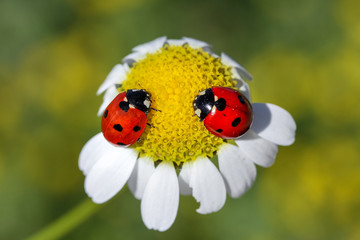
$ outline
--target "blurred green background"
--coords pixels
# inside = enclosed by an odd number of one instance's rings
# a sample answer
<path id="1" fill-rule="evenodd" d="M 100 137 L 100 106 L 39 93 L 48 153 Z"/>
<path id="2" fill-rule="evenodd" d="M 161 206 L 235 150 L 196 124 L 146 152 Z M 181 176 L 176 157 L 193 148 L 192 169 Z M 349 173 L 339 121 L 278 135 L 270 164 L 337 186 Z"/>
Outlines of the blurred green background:
<path id="1" fill-rule="evenodd" d="M 171 229 L 163 233 L 148 230 L 142 223 L 139 203 L 126 188 L 90 218 L 63 239 L 286 239 L 360 239 L 360 106 L 360 2 L 356 0 L 315 0 L 293 1 L 279 0 L 269 1 L 263 0 L 241 1 L 232 0 L 214 1 L 185 0 L 181 1 L 151 0 L 87 1 L 1 0 L 0 5 L 0 112 L 0 239 L 23 239 L 39 230 L 87 198 L 82 187 L 84 178 L 78 167 L 78 155 L 85 142 L 100 130 L 100 119 L 95 116 L 103 98 L 95 96 L 95 92 L 113 66 L 131 51 L 132 47 L 164 35 L 170 38 L 191 37 L 211 43 L 215 52 L 225 52 L 247 68 L 255 79 L 250 85 L 254 102 L 270 102 L 282 106 L 292 114 L 298 124 L 297 141 L 290 147 L 281 147 L 275 165 L 268 169 L 258 168 L 258 177 L 252 189 L 239 199 L 228 199 L 223 209 L 217 213 L 203 216 L 194 212 L 198 205 L 192 197 L 182 197 L 177 218 Z"/>

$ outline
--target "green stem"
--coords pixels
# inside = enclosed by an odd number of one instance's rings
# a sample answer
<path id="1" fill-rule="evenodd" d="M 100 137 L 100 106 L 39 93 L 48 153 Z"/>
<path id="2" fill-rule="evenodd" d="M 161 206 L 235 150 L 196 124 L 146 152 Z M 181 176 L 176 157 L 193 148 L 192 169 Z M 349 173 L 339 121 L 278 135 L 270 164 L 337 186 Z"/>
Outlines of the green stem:
<path id="1" fill-rule="evenodd" d="M 86 200 L 82 202 L 65 214 L 58 219 L 51 223 L 47 226 L 28 238 L 28 240 L 47 240 L 58 239 L 68 233 L 76 227 L 87 219 L 99 209 L 101 208 L 101 205 L 94 204 L 90 199 L 86 199 Z"/>

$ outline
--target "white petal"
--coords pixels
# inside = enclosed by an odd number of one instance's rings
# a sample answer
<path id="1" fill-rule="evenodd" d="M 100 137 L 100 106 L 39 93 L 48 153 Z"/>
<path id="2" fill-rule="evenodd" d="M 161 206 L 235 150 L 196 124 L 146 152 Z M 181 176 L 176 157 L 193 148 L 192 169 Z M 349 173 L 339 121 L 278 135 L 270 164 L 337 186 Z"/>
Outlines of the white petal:
<path id="1" fill-rule="evenodd" d="M 186 42 L 185 40 L 179 39 L 168 39 L 166 42 L 170 45 L 177 46 L 181 46 L 185 44 Z"/>
<path id="2" fill-rule="evenodd" d="M 152 41 L 139 45 L 134 48 L 133 49 L 134 52 L 150 53 L 154 53 L 162 47 L 163 47 L 164 43 L 165 43 L 167 38 L 164 36 L 162 37 L 160 37 Z"/>
<path id="3" fill-rule="evenodd" d="M 147 228 L 161 231 L 165 231 L 172 225 L 175 220 L 177 213 L 179 202 L 179 188 L 178 179 L 174 167 L 171 163 L 163 162 L 156 167 L 154 174 L 150 178 L 148 183 L 145 189 L 141 203 L 141 210 L 142 218 Z"/>
<path id="4" fill-rule="evenodd" d="M 191 168 L 189 164 L 185 164 L 183 165 L 178 178 L 179 179 L 180 193 L 182 195 L 190 195 L 192 194 L 192 190 L 189 185 L 190 181 L 191 172 Z"/>
<path id="5" fill-rule="evenodd" d="M 236 70 L 241 77 L 242 79 L 247 80 L 252 80 L 252 76 L 248 73 L 246 69 L 239 64 L 234 60 L 224 53 L 221 54 L 221 59 L 222 63 L 226 65 L 231 66 L 236 69 Z"/>
<path id="6" fill-rule="evenodd" d="M 260 137 L 250 129 L 248 132 L 235 141 L 241 150 L 242 153 L 246 155 L 246 157 L 254 162 L 259 165 L 265 167 L 270 167 L 274 163 L 278 150 L 278 146 L 275 144 Z"/>
<path id="7" fill-rule="evenodd" d="M 276 105 L 268 103 L 254 103 L 252 105 L 254 113 L 254 120 L 251 129 L 261 137 L 266 139 L 276 144 L 285 146 L 290 145 L 295 141 L 296 123 L 292 117 L 287 111 L 280 107 Z"/>
<path id="8" fill-rule="evenodd" d="M 85 191 L 92 199 L 95 203 L 102 203 L 107 201 L 114 196 L 117 192 L 121 190 L 129 178 L 132 171 L 135 165 L 137 157 L 137 153 L 133 149 L 129 148 L 123 148 L 114 146 L 105 153 L 96 163 L 90 171 L 85 180 Z"/>
<path id="9" fill-rule="evenodd" d="M 208 53 L 213 57 L 216 58 L 220 58 L 219 55 L 215 54 L 211 49 L 210 47 L 205 47 L 203 48 L 202 49 L 202 50 Z M 236 78 L 240 79 L 240 76 L 237 74 L 238 77 Z"/>
<path id="10" fill-rule="evenodd" d="M 119 64 L 115 65 L 108 75 L 105 80 L 99 88 L 97 92 L 97 95 L 99 95 L 112 86 L 116 84 L 119 84 L 125 79 L 126 75 L 126 71 L 123 65 L 122 64 Z"/>
<path id="11" fill-rule="evenodd" d="M 142 198 L 144 191 L 149 179 L 153 173 L 155 169 L 153 160 L 147 157 L 143 157 L 139 158 L 131 175 L 128 181 L 128 185 L 135 198 L 140 199 Z"/>
<path id="12" fill-rule="evenodd" d="M 188 182 L 187 184 L 183 178 L 179 176 L 178 178 L 179 184 L 180 194 L 185 196 L 189 196 L 192 195 L 192 190 L 188 184 Z"/>
<path id="13" fill-rule="evenodd" d="M 103 101 L 98 111 L 97 115 L 100 116 L 101 116 L 107 107 L 112 101 L 119 93 L 114 85 L 106 90 L 105 95 L 104 93 Z"/>
<path id="14" fill-rule="evenodd" d="M 234 198 L 240 197 L 245 191 L 251 187 L 256 177 L 256 168 L 253 162 L 245 157 L 245 155 L 241 152 L 240 148 L 230 144 L 226 144 L 224 147 L 219 150 L 218 154 L 219 166 L 220 170 L 224 177 L 229 194 Z"/>
<path id="15" fill-rule="evenodd" d="M 241 79 L 242 84 L 239 88 L 240 91 L 244 94 L 247 99 L 251 102 L 251 99 L 249 85 L 247 83 L 242 80 Z"/>
<path id="16" fill-rule="evenodd" d="M 231 70 L 232 77 L 236 79 L 241 79 L 239 80 L 245 81 L 243 79 L 238 72 L 235 67 L 232 67 Z"/>
<path id="17" fill-rule="evenodd" d="M 224 181 L 220 173 L 213 163 L 207 158 L 198 158 L 192 163 L 184 163 L 184 166 L 190 164 L 191 168 L 190 187 L 192 188 L 194 198 L 200 203 L 200 207 L 197 209 L 197 213 L 206 214 L 220 210 L 223 206 L 225 202 L 226 198 L 226 189 Z"/>
<path id="18" fill-rule="evenodd" d="M 83 171 L 84 175 L 87 175 L 94 165 L 107 151 L 113 147 L 104 137 L 102 133 L 100 132 L 93 137 L 85 144 L 80 153 L 79 160 L 79 167 L 81 171 Z"/>
<path id="19" fill-rule="evenodd" d="M 219 56 L 218 55 L 214 53 L 209 53 L 215 58 L 219 58 Z"/>
<path id="20" fill-rule="evenodd" d="M 122 59 L 122 62 L 130 64 L 133 62 L 136 62 L 144 58 L 145 58 L 147 53 L 145 52 L 133 52 L 129 54 Z"/>
<path id="21" fill-rule="evenodd" d="M 130 68 L 128 64 L 123 64 L 124 69 L 126 73 L 126 74 L 130 72 Z"/>
<path id="22" fill-rule="evenodd" d="M 185 37 L 181 38 L 184 39 L 189 45 L 191 47 L 196 49 L 197 48 L 209 47 L 209 44 L 205 42 L 191 38 Z"/>

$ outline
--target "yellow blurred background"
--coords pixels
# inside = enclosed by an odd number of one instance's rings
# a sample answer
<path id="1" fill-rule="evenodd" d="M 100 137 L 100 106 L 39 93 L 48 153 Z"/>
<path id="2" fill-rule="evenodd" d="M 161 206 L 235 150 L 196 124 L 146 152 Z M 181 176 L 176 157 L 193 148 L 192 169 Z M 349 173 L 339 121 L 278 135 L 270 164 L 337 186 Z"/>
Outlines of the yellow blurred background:
<path id="1" fill-rule="evenodd" d="M 194 212 L 198 205 L 192 197 L 182 197 L 177 219 L 171 229 L 164 233 L 147 230 L 141 221 L 140 204 L 126 188 L 93 216 L 67 235 L 63 239 L 286 239 L 360 239 L 360 106 L 360 2 L 355 0 L 307 0 L 301 1 L 265 0 L 238 1 L 234 0 L 214 1 L 187 0 L 179 1 L 153 0 L 68 1 L 22 0 L 2 0 L 0 4 L 0 112 L 0 239 L 24 239 L 56 219 L 86 198 L 83 188 L 84 178 L 77 165 L 79 152 L 87 140 L 100 130 L 100 119 L 95 116 L 103 98 L 95 96 L 97 89 L 113 66 L 129 53 L 134 46 L 164 35 L 172 38 L 191 37 L 211 43 L 215 52 L 225 52 L 249 70 L 255 79 L 250 84 L 253 102 L 270 102 L 282 106 L 292 114 L 298 126 L 296 143 L 289 147 L 281 147 L 275 165 L 268 169 L 258 168 L 258 177 L 252 189 L 239 199 L 229 199 L 220 212 L 203 216 Z"/>

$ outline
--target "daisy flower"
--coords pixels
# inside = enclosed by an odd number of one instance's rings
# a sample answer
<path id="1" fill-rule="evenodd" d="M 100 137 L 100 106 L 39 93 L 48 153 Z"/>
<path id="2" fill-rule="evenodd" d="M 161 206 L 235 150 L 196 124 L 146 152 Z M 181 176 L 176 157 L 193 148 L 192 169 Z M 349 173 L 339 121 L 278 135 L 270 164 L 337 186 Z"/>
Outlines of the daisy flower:
<path id="1" fill-rule="evenodd" d="M 194 113 L 193 105 L 194 99 L 200 91 L 216 86 L 234 88 L 250 99 L 249 87 L 245 81 L 252 80 L 251 75 L 240 65 L 224 53 L 219 56 L 213 53 L 207 43 L 186 37 L 176 40 L 161 37 L 149 42 L 135 47 L 132 53 L 123 58 L 123 63 L 114 67 L 98 90 L 97 95 L 105 92 L 103 101 L 98 113 L 100 117 L 109 104 L 119 93 L 129 89 L 144 89 L 151 94 L 151 107 L 161 111 L 150 111 L 147 116 L 147 121 L 152 127 L 146 127 L 139 142 L 127 148 L 115 146 L 107 141 L 101 132 L 89 140 L 80 152 L 79 165 L 85 176 L 85 191 L 95 203 L 104 203 L 114 196 L 127 184 L 134 196 L 141 201 L 141 214 L 146 227 L 164 232 L 174 223 L 178 210 L 180 194 L 193 196 L 200 205 L 196 212 L 206 214 L 220 210 L 225 203 L 227 194 L 234 198 L 238 198 L 252 186 L 256 177 L 256 165 L 268 167 L 273 164 L 280 145 L 286 146 L 294 142 L 296 125 L 290 114 L 280 107 L 269 103 L 251 103 L 253 111 L 253 122 L 249 130 L 239 138 L 234 140 L 225 140 L 210 133 Z"/>

